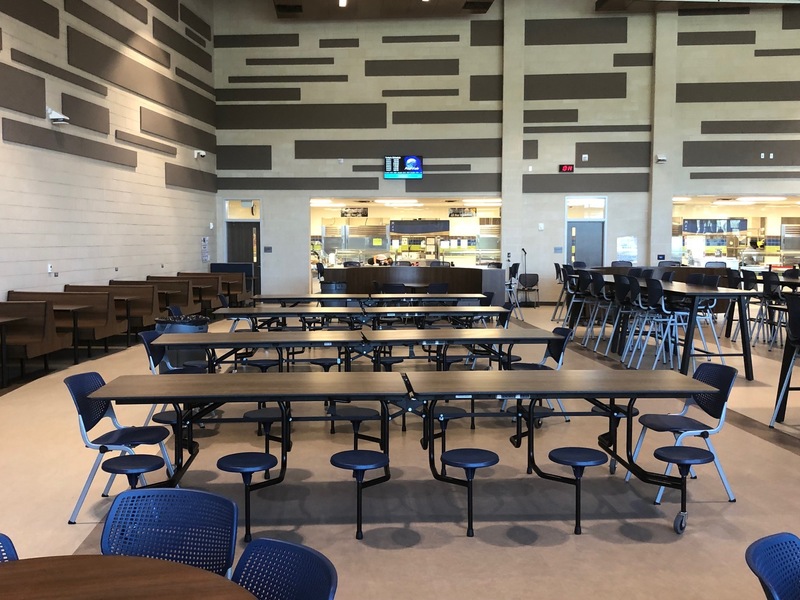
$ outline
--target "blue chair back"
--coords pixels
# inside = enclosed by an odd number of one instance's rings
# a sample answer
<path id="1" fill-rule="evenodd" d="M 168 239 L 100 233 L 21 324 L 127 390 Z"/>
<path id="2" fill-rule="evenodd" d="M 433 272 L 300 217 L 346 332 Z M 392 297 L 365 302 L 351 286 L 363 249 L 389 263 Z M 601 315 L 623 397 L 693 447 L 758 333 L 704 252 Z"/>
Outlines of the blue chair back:
<path id="1" fill-rule="evenodd" d="M 249 543 L 237 564 L 231 579 L 261 600 L 333 600 L 338 582 L 336 569 L 329 559 L 319 552 L 309 547 L 275 539 L 259 538 Z"/>
<path id="2" fill-rule="evenodd" d="M 704 412 L 717 419 L 721 418 L 725 411 L 726 405 L 738 373 L 737 369 L 729 366 L 716 363 L 704 362 L 699 365 L 694 373 L 693 378 L 716 388 L 718 392 L 694 394 L 693 400 Z"/>
<path id="3" fill-rule="evenodd" d="M 18 560 L 18 556 L 15 548 L 11 540 L 7 535 L 0 533 L 0 563 L 9 561 Z"/>
<path id="4" fill-rule="evenodd" d="M 106 416 L 113 416 L 113 411 L 110 400 L 98 399 L 90 399 L 88 395 L 104 386 L 105 382 L 100 374 L 96 372 L 87 372 L 69 376 L 63 380 L 70 393 L 74 402 L 85 432 L 88 432 Z"/>
<path id="5" fill-rule="evenodd" d="M 225 576 L 233 564 L 236 543 L 238 512 L 237 505 L 229 499 L 208 492 L 183 488 L 146 488 L 123 492 L 115 498 L 105 522 L 101 540 L 101 553 L 107 555 L 143 556 L 186 564 Z"/>
<path id="6" fill-rule="evenodd" d="M 157 369 L 163 360 L 166 353 L 166 348 L 163 346 L 156 346 L 152 344 L 161 334 L 154 330 L 146 330 L 148 331 L 143 331 L 138 334 L 142 341 L 148 356 L 151 362 L 151 369 Z"/>
<path id="7" fill-rule="evenodd" d="M 800 587 L 796 584 L 800 578 L 800 538 L 791 533 L 783 532 L 764 537 L 750 544 L 745 553 L 745 558 L 749 567 L 758 578 L 767 599 L 772 600 L 800 600 Z"/>

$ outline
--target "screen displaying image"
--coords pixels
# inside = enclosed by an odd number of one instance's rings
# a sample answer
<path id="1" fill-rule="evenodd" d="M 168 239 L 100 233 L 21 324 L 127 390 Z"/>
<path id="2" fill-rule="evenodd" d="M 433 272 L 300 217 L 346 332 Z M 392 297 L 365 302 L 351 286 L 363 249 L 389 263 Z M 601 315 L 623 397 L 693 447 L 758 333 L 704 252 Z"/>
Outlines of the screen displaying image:
<path id="1" fill-rule="evenodd" d="M 384 156 L 384 179 L 421 179 L 423 176 L 423 164 L 422 157 L 417 155 L 408 155 L 404 156 Z"/>

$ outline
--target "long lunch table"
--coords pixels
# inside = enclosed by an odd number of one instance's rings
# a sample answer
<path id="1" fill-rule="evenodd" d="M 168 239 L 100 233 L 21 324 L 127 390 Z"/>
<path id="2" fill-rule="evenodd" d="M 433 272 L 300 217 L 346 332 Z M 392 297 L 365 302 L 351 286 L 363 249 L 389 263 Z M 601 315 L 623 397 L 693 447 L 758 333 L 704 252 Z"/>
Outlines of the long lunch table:
<path id="1" fill-rule="evenodd" d="M 677 489 L 681 487 L 681 478 L 645 470 L 633 460 L 633 435 L 634 419 L 626 419 L 625 452 L 623 456 L 617 451 L 616 405 L 618 399 L 627 399 L 628 415 L 638 398 L 684 398 L 696 393 L 711 392 L 714 388 L 687 376 L 671 371 L 603 370 L 566 370 L 544 371 L 417 372 L 408 372 L 406 376 L 412 392 L 411 402 L 422 402 L 425 415 L 431 415 L 437 402 L 481 399 L 516 400 L 517 441 L 521 440 L 524 401 L 529 403 L 527 424 L 528 432 L 528 473 L 534 472 L 542 478 L 567 482 L 572 480 L 545 471 L 536 463 L 534 451 L 535 421 L 546 415 L 597 416 L 608 415 L 609 430 L 598 437 L 598 445 L 615 460 L 644 482 Z M 537 411 L 533 405 L 545 399 L 583 399 L 593 406 L 606 406 L 597 399 L 607 399 L 610 410 L 599 413 L 591 411 L 591 406 L 581 411 Z M 440 472 L 433 444 L 435 419 L 425 418 L 429 465 L 435 478 L 445 481 L 451 480 Z M 509 413 L 490 412 L 486 413 L 467 413 L 467 416 L 501 416 Z"/>
<path id="2" fill-rule="evenodd" d="M 244 403 L 277 402 L 282 414 L 282 434 L 280 475 L 253 485 L 252 489 L 275 485 L 284 479 L 287 463 L 289 421 L 328 420 L 332 417 L 291 417 L 287 404 L 298 402 L 321 402 L 329 399 L 366 400 L 379 402 L 381 406 L 381 450 L 389 454 L 389 402 L 400 404 L 408 397 L 408 389 L 400 372 L 370 372 L 289 373 L 185 374 L 168 376 L 128 375 L 118 377 L 92 393 L 89 397 L 111 400 L 119 404 L 135 405 L 172 404 L 177 413 L 175 436 L 175 473 L 167 482 L 154 484 L 160 486 L 177 484 L 198 453 L 199 447 L 193 440 L 191 424 L 198 421 L 226 403 Z M 389 479 L 388 466 L 382 478 Z"/>
<path id="3" fill-rule="evenodd" d="M 332 293 L 328 294 L 320 293 L 312 294 L 269 294 L 253 296 L 253 304 L 262 303 L 273 303 L 283 305 L 291 304 L 329 302 L 344 302 L 362 305 L 370 305 L 379 304 L 388 305 L 392 304 L 399 305 L 410 303 L 431 302 L 456 302 L 460 304 L 477 304 L 486 298 L 485 294 L 471 293 L 446 293 L 438 294 L 420 293 L 398 294 L 362 294 Z"/>

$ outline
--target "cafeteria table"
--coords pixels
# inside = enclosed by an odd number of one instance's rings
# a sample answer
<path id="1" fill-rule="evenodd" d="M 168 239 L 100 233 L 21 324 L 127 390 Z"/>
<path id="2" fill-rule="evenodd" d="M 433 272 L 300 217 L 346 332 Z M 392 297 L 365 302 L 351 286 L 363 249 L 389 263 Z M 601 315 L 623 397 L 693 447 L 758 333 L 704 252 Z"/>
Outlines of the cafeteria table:
<path id="1" fill-rule="evenodd" d="M 271 294 L 257 295 L 253 297 L 253 304 L 261 303 L 286 305 L 291 304 L 328 302 L 342 302 L 359 305 L 399 305 L 411 303 L 430 302 L 455 302 L 459 304 L 478 304 L 487 297 L 483 294 L 473 293 L 420 293 L 398 294 L 385 293 L 363 294 L 331 293 L 313 293 L 311 294 Z"/>
<path id="2" fill-rule="evenodd" d="M 185 564 L 147 557 L 97 554 L 38 557 L 6 562 L 0 565 L 0 598 L 20 600 L 148 600 L 173 597 L 200 598 L 207 600 L 221 600 L 254 599 L 249 592 L 225 577 Z"/>

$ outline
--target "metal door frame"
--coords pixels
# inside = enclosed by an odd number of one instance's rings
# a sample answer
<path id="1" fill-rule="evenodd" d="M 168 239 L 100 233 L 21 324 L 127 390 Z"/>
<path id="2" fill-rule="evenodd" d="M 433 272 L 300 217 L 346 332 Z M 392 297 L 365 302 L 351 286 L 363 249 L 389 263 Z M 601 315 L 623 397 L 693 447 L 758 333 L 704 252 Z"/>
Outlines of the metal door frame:
<path id="1" fill-rule="evenodd" d="M 569 225 L 570 221 L 589 222 L 598 222 L 603 223 L 602 250 L 603 262 L 605 262 L 605 257 L 608 251 L 608 243 L 607 239 L 608 233 L 607 221 L 608 207 L 608 196 L 594 195 L 588 195 L 584 196 L 576 195 L 564 196 L 564 205 L 565 227 L 564 232 L 565 240 L 563 258 L 564 262 L 569 262 L 571 252 Z M 574 200 L 581 200 L 583 199 L 602 199 L 604 203 L 603 210 L 603 218 L 569 218 L 569 201 Z"/>

